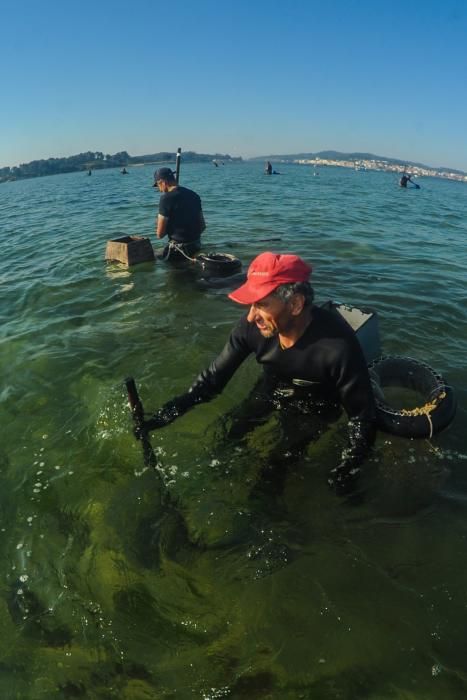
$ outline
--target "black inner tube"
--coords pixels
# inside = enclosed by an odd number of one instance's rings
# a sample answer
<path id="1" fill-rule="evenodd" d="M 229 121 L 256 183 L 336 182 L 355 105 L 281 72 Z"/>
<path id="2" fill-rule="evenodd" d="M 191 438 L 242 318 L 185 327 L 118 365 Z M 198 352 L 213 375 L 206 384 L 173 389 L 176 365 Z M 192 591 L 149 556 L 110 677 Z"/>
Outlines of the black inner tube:
<path id="1" fill-rule="evenodd" d="M 202 253 L 197 256 L 196 261 L 202 268 L 203 273 L 213 276 L 222 276 L 234 274 L 241 270 L 242 264 L 240 260 L 233 255 L 221 253 L 210 253 L 204 254 Z"/>
<path id="2" fill-rule="evenodd" d="M 376 360 L 369 365 L 369 370 L 375 396 L 377 412 L 377 423 L 382 430 L 397 435 L 407 437 L 429 437 L 448 426 L 454 417 L 456 410 L 456 398 L 452 387 L 447 385 L 441 375 L 426 364 L 410 358 L 397 356 L 386 356 Z M 412 390 L 418 394 L 421 398 L 419 406 L 398 409 L 390 405 L 384 394 L 384 388 L 395 387 Z"/>
<path id="3" fill-rule="evenodd" d="M 426 401 L 431 400 L 437 392 L 442 390 L 444 386 L 444 380 L 428 366 L 411 358 L 395 357 L 388 357 L 381 359 L 370 365 L 370 373 L 381 388 L 388 387 L 400 387 L 410 389 L 415 391 L 422 395 Z"/>

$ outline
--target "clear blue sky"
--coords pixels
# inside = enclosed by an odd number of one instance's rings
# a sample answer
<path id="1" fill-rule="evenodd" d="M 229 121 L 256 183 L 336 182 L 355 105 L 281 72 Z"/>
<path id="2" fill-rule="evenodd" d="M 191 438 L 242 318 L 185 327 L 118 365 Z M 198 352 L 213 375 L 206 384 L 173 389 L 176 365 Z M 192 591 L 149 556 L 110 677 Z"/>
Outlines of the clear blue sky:
<path id="1" fill-rule="evenodd" d="M 123 149 L 134 155 L 177 149 L 246 156 L 323 150 L 362 151 L 467 170 L 467 0 L 330 0 L 326 2 L 314 0 L 236 0 L 163 0 L 79 0 L 24 0 L 18 3 L 0 0 L 0 167 L 52 156 L 61 157 L 88 150 L 112 153 Z"/>

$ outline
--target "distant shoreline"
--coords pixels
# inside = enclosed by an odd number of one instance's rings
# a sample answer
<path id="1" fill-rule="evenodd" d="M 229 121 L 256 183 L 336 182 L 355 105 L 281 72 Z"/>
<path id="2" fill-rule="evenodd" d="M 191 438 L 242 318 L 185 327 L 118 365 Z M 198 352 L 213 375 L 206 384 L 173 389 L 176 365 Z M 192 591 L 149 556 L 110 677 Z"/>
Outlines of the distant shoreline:
<path id="1" fill-rule="evenodd" d="M 317 153 L 306 153 L 286 155 L 270 155 L 246 159 L 250 162 L 273 161 L 277 163 L 285 163 L 318 167 L 341 167 L 364 171 L 368 170 L 392 172 L 399 174 L 405 172 L 417 177 L 432 177 L 463 182 L 467 182 L 467 173 L 459 170 L 446 168 L 435 168 L 418 163 L 389 158 L 367 153 L 342 153 L 334 151 L 324 151 Z M 175 163 L 176 152 L 167 152 L 138 156 L 131 156 L 125 151 L 110 155 L 105 155 L 101 152 L 88 152 L 68 157 L 37 160 L 18 166 L 0 168 L 0 183 L 58 174 L 90 171 L 115 168 L 132 167 L 165 163 Z M 182 152 L 183 162 L 244 162 L 242 157 L 233 157 L 228 154 L 201 154 L 191 151 Z"/>
<path id="2" fill-rule="evenodd" d="M 334 166 L 350 168 L 357 170 L 373 170 L 399 173 L 408 172 L 415 176 L 435 177 L 445 179 L 467 182 L 467 173 L 453 168 L 427 166 L 421 163 L 412 162 L 368 153 L 355 152 L 351 153 L 343 153 L 335 151 L 322 151 L 317 153 L 305 153 L 286 155 L 270 155 L 249 159 L 255 161 L 269 160 L 278 163 L 292 163 L 301 165 L 322 166 Z"/>
<path id="3" fill-rule="evenodd" d="M 175 164 L 176 152 L 161 152 L 153 154 L 138 156 L 131 156 L 125 151 L 120 152 L 113 155 L 89 151 L 84 153 L 62 158 L 52 158 L 32 161 L 18 166 L 0 168 L 0 183 L 51 175 L 75 172 L 97 170 L 171 162 Z M 183 162 L 210 162 L 214 160 L 223 162 L 242 161 L 242 157 L 233 157 L 228 154 L 200 154 L 190 151 L 182 153 Z"/>
<path id="4" fill-rule="evenodd" d="M 400 174 L 406 172 L 415 177 L 433 177 L 463 182 L 467 182 L 467 174 L 445 171 L 438 171 L 427 167 L 413 166 L 408 165 L 407 167 L 389 162 L 369 160 L 364 160 L 356 162 L 352 161 L 338 161 L 319 159 L 310 160 L 302 159 L 294 162 L 299 165 L 307 165 L 315 167 L 319 167 L 335 166 L 353 169 L 360 171 L 377 171 L 390 172 Z"/>

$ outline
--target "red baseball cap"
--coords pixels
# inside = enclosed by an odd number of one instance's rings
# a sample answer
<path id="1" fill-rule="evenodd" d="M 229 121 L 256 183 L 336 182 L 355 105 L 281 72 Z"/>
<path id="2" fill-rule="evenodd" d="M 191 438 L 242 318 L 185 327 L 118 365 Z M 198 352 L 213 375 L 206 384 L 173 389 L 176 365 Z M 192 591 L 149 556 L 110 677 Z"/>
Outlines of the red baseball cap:
<path id="1" fill-rule="evenodd" d="M 248 270 L 246 282 L 228 295 L 230 299 L 241 304 L 252 304 L 271 294 L 279 285 L 308 281 L 312 270 L 311 266 L 299 257 L 291 254 L 278 254 L 270 252 L 264 252 L 256 257 L 252 262 Z"/>

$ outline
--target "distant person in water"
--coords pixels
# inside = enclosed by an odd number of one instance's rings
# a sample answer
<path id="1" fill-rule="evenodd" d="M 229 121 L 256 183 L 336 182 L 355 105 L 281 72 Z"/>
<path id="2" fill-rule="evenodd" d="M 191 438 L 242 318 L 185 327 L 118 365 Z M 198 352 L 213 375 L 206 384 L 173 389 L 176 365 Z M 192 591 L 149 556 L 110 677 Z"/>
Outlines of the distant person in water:
<path id="1" fill-rule="evenodd" d="M 157 219 L 155 224 L 156 234 L 158 240 L 168 235 L 169 243 L 164 249 L 162 257 L 166 259 L 182 259 L 186 256 L 190 257 L 201 248 L 200 237 L 206 226 L 202 209 L 201 200 L 197 193 L 187 188 L 178 185 L 173 172 L 170 168 L 164 167 L 157 170 L 154 175 L 154 187 L 158 187 L 161 194 Z"/>
<path id="2" fill-rule="evenodd" d="M 419 185 L 412 180 L 410 175 L 406 173 L 404 173 L 400 179 L 400 183 L 399 181 L 400 187 L 406 188 L 408 183 L 409 182 L 415 186 L 417 188 L 419 188 Z"/>
<path id="3" fill-rule="evenodd" d="M 273 169 L 272 165 L 268 160 L 265 167 L 265 173 L 269 175 L 273 175 L 272 174 L 276 175 L 280 175 L 281 173 Z"/>
<path id="4" fill-rule="evenodd" d="M 89 169 L 87 175 L 90 176 L 92 175 L 92 171 L 90 170 Z"/>
<path id="5" fill-rule="evenodd" d="M 121 171 L 121 174 L 128 174 L 126 169 L 124 166 Z"/>

